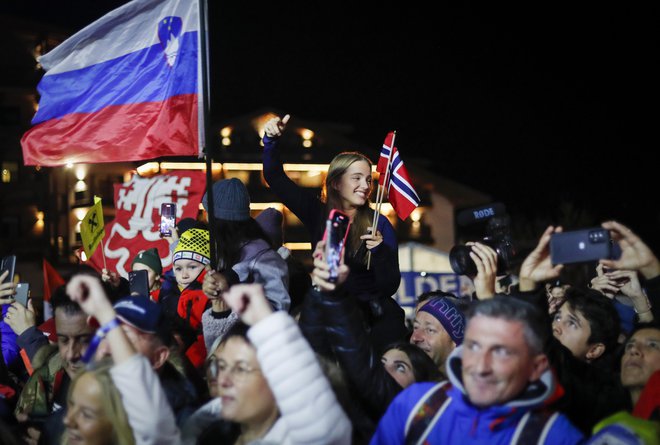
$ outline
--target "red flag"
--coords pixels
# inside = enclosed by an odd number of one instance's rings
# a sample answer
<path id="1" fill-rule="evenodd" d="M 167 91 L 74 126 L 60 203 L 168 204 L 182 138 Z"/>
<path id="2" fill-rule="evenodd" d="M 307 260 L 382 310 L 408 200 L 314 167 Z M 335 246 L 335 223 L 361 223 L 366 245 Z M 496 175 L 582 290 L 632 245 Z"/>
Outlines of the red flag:
<path id="1" fill-rule="evenodd" d="M 86 263 L 100 271 L 104 266 L 102 254 L 105 253 L 107 269 L 127 278 L 133 258 L 141 251 L 154 247 L 158 249 L 164 271 L 171 267 L 171 257 L 167 241 L 161 238 L 159 229 L 161 203 L 171 202 L 177 205 L 176 221 L 186 218 L 196 218 L 199 210 L 199 204 L 205 190 L 205 173 L 200 171 L 177 171 L 145 179 L 135 174 L 128 183 L 115 184 L 114 203 L 116 211 L 115 219 L 105 226 L 105 236 L 103 240 L 103 249 L 97 249 Z"/>
<path id="2" fill-rule="evenodd" d="M 53 291 L 66 283 L 64 280 L 52 265 L 44 258 L 43 261 L 43 285 L 44 301 L 50 301 Z"/>
<path id="3" fill-rule="evenodd" d="M 398 150 L 394 146 L 391 158 L 389 185 L 389 200 L 400 219 L 406 220 L 412 211 L 419 206 L 421 200 L 414 189 L 408 173 L 400 157 Z"/>
<path id="4" fill-rule="evenodd" d="M 394 136 L 394 132 L 389 132 L 386 137 L 383 144 L 377 166 L 376 171 L 380 173 L 379 180 L 379 184 L 386 186 L 384 183 L 387 169 L 387 165 L 390 160 L 390 153 Z"/>

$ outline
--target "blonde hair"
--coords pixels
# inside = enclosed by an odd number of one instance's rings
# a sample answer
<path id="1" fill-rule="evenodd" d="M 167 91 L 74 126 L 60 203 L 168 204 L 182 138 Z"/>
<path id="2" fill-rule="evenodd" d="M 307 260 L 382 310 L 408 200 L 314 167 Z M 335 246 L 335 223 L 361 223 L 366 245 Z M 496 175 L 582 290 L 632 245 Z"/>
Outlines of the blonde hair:
<path id="1" fill-rule="evenodd" d="M 342 210 L 342 198 L 336 187 L 339 182 L 349 167 L 354 163 L 360 161 L 368 163 L 370 173 L 372 169 L 372 163 L 368 157 L 358 152 L 342 152 L 336 156 L 330 163 L 323 191 L 323 199 L 326 204 L 326 215 L 333 209 Z M 367 233 L 367 228 L 371 226 L 374 212 L 370 207 L 370 203 L 369 196 L 372 190 L 370 189 L 365 204 L 358 208 L 352 222 L 348 238 L 349 251 L 352 255 L 359 248 L 361 241 L 359 237 Z"/>
<path id="2" fill-rule="evenodd" d="M 99 384 L 101 391 L 102 409 L 109 421 L 113 426 L 113 438 L 112 443 L 115 445 L 135 445 L 135 440 L 123 405 L 121 396 L 113 382 L 110 373 L 112 362 L 108 359 L 104 359 L 95 364 L 93 368 L 80 373 L 72 380 L 68 394 L 68 398 L 70 398 L 77 383 L 83 375 L 90 374 Z M 63 435 L 63 443 L 66 445 L 66 435 Z"/>

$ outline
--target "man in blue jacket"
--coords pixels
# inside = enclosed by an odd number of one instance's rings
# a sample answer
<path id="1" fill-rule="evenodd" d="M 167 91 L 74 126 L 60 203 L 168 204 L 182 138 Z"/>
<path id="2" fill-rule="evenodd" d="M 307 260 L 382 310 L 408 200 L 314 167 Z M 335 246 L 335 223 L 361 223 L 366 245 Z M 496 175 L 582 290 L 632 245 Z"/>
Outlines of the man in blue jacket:
<path id="1" fill-rule="evenodd" d="M 454 350 L 447 360 L 446 368 L 450 382 L 414 384 L 398 395 L 391 404 L 379 424 L 370 444 L 428 443 L 433 444 L 577 444 L 584 436 L 562 415 L 549 410 L 545 407 L 560 395 L 562 390 L 554 381 L 543 347 L 550 334 L 550 327 L 545 314 L 532 304 L 514 297 L 497 297 L 479 302 L 468 310 L 467 317 L 468 321 L 463 344 Z"/>

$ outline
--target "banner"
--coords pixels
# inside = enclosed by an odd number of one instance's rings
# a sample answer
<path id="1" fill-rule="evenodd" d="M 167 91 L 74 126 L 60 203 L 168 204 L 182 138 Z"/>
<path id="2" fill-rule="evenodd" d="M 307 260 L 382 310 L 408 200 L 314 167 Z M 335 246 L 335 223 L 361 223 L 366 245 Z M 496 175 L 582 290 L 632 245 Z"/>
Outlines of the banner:
<path id="1" fill-rule="evenodd" d="M 162 203 L 173 202 L 177 207 L 177 223 L 184 218 L 197 218 L 200 203 L 205 190 L 205 173 L 200 171 L 178 171 L 145 179 L 135 174 L 129 182 L 122 184 L 115 184 L 114 201 L 116 212 L 115 219 L 106 225 L 106 233 L 103 244 L 108 269 L 126 278 L 131 268 L 131 262 L 140 251 L 154 247 L 158 249 L 164 269 L 171 267 L 171 258 L 168 242 L 160 237 L 160 209 Z M 100 271 L 103 267 L 103 261 L 100 248 L 86 263 Z"/>
<path id="2" fill-rule="evenodd" d="M 111 12 L 72 36 L 49 53 L 39 58 L 39 62 L 46 71 L 38 86 L 40 97 L 39 108 L 32 121 L 34 127 L 25 133 L 21 141 L 25 165 L 57 166 L 72 163 L 117 162 L 150 159 L 163 156 L 198 155 L 203 124 L 201 76 L 199 4 L 197 0 L 134 0 Z"/>
<path id="3" fill-rule="evenodd" d="M 423 293 L 440 289 L 443 291 L 452 293 L 458 297 L 466 297 L 471 295 L 474 291 L 474 287 L 471 279 L 466 276 L 449 273 L 407 272 L 401 272 L 401 284 L 395 298 L 398 303 L 403 307 L 414 308 L 418 296 Z"/>

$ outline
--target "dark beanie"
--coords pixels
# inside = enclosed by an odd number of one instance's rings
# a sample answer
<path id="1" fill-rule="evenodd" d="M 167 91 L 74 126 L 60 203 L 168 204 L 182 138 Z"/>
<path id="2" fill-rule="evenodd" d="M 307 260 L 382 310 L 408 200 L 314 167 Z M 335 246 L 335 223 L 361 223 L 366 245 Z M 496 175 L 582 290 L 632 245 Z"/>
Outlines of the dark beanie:
<path id="1" fill-rule="evenodd" d="M 160 257 L 157 248 L 151 248 L 141 252 L 134 258 L 132 262 L 131 267 L 136 263 L 140 263 L 145 265 L 152 269 L 157 275 L 162 275 L 162 265 Z"/>
<path id="2" fill-rule="evenodd" d="M 276 247 L 283 245 L 282 226 L 283 216 L 281 212 L 271 206 L 258 214 L 254 219 Z"/>
<path id="3" fill-rule="evenodd" d="M 216 181 L 212 187 L 214 207 L 214 218 L 232 221 L 244 221 L 250 219 L 250 198 L 246 187 L 241 181 L 235 178 Z M 202 200 L 204 208 L 208 211 L 207 193 L 205 193 Z"/>
<path id="4" fill-rule="evenodd" d="M 432 315 L 439 321 L 456 345 L 460 345 L 463 340 L 466 322 L 464 314 L 460 311 L 450 299 L 445 297 L 438 297 L 429 299 L 419 310 L 419 312 L 426 312 Z"/>
<path id="5" fill-rule="evenodd" d="M 198 223 L 196 219 L 192 218 L 183 218 L 177 223 L 177 227 L 179 236 L 185 232 L 186 231 L 192 228 L 197 227 Z"/>

